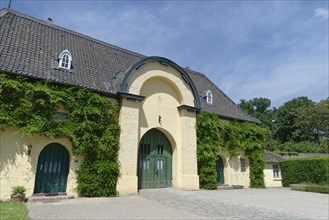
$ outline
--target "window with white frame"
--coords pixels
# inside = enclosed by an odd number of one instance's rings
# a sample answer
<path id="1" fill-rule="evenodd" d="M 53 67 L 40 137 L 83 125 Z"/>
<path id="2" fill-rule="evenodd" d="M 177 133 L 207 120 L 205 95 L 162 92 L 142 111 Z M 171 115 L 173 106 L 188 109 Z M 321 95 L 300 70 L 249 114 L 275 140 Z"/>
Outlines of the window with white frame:
<path id="1" fill-rule="evenodd" d="M 206 98 L 207 104 L 213 104 L 213 95 L 211 91 L 209 89 L 206 93 Z"/>
<path id="2" fill-rule="evenodd" d="M 280 178 L 279 167 L 279 165 L 278 164 L 274 164 L 273 167 L 273 177 L 276 178 Z"/>
<path id="3" fill-rule="evenodd" d="M 60 54 L 59 59 L 59 68 L 61 68 L 65 69 L 70 70 L 71 68 L 72 57 L 69 51 L 67 50 L 65 50 Z"/>
<path id="4" fill-rule="evenodd" d="M 246 170 L 246 163 L 244 158 L 240 158 L 240 166 L 241 172 L 245 172 Z"/>

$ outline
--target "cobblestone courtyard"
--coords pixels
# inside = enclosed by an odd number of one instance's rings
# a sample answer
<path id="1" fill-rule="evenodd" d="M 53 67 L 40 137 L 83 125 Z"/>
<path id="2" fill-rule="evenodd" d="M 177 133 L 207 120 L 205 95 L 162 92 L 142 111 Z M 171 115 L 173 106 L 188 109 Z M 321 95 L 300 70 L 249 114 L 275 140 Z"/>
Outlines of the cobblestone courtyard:
<path id="1" fill-rule="evenodd" d="M 141 190 L 138 195 L 127 196 L 112 198 L 80 198 L 58 202 L 44 203 L 28 203 L 29 215 L 31 219 L 328 219 L 329 195 L 325 194 L 292 191 L 285 188 L 255 189 L 227 190 L 207 191 L 208 190 L 190 191 L 169 188 L 163 189 L 153 189 Z"/>

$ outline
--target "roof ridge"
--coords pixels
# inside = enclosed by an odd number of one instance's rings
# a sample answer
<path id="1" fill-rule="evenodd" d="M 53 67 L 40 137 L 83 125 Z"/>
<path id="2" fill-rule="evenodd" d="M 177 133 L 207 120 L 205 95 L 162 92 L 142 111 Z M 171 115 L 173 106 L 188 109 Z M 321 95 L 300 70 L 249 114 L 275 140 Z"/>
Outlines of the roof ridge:
<path id="1" fill-rule="evenodd" d="M 105 46 L 113 48 L 111 49 L 119 50 L 123 52 L 143 58 L 147 57 L 147 56 L 130 50 L 120 47 L 117 46 L 106 42 L 77 32 L 54 24 L 48 24 L 47 21 L 42 20 L 38 18 L 27 15 L 20 12 L 15 11 L 7 8 L 2 8 L 0 11 L 0 18 L 8 13 L 28 19 L 34 22 L 54 28 L 83 38 L 97 43 L 103 44 Z"/>
<path id="2" fill-rule="evenodd" d="M 280 155 L 269 150 L 265 149 L 265 154 L 271 155 L 275 157 L 277 157 L 283 159 L 283 156 Z"/>

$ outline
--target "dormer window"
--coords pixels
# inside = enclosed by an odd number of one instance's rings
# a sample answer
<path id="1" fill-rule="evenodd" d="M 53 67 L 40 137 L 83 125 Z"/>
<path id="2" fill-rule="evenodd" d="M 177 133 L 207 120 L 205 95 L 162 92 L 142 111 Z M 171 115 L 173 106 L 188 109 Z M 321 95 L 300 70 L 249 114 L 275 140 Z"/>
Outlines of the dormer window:
<path id="1" fill-rule="evenodd" d="M 211 91 L 209 90 L 205 92 L 205 97 L 208 105 L 209 104 L 213 104 L 213 96 Z"/>
<path id="2" fill-rule="evenodd" d="M 70 70 L 71 68 L 72 57 L 69 51 L 67 50 L 65 50 L 60 54 L 59 59 L 59 68 L 61 68 L 65 69 Z"/>

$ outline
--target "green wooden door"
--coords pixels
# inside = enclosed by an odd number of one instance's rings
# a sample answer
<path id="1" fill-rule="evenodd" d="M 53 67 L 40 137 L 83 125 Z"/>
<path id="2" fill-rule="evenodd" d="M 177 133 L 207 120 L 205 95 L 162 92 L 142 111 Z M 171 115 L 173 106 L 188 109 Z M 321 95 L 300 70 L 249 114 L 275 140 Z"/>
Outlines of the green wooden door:
<path id="1" fill-rule="evenodd" d="M 39 156 L 37 168 L 37 172 L 36 176 L 35 183 L 34 193 L 53 193 L 66 192 L 67 177 L 69 170 L 69 154 L 65 147 L 59 144 L 53 143 L 43 148 Z"/>
<path id="2" fill-rule="evenodd" d="M 222 159 L 219 155 L 216 161 L 216 165 L 217 179 L 217 183 L 220 184 L 224 184 L 224 167 Z"/>
<path id="3" fill-rule="evenodd" d="M 163 133 L 156 129 L 152 129 L 145 134 L 140 142 L 139 146 L 138 163 L 138 185 L 139 189 L 152 188 L 158 188 L 171 187 L 172 183 L 172 151 L 170 143 L 166 136 Z"/>

